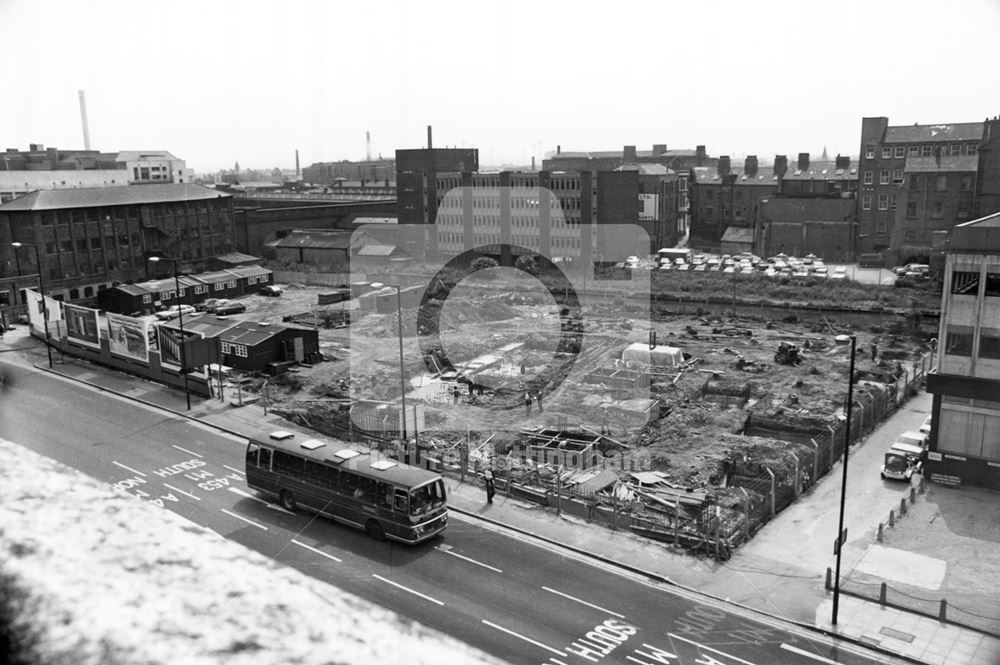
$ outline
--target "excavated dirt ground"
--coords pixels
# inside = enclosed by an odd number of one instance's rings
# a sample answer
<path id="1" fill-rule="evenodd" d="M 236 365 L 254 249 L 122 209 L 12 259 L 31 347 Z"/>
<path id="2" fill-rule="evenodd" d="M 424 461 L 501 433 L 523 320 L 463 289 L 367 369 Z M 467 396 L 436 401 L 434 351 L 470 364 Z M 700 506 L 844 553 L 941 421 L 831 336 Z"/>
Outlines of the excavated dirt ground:
<path id="1" fill-rule="evenodd" d="M 834 342 L 835 335 L 857 334 L 856 377 L 891 380 L 899 365 L 919 358 L 934 330 L 909 330 L 902 319 L 887 318 L 877 325 L 853 329 L 828 315 L 816 321 L 766 320 L 758 315 L 738 318 L 663 314 L 650 323 L 614 303 L 584 310 L 584 345 L 566 380 L 566 362 L 552 359 L 560 331 L 559 307 L 548 293 L 519 289 L 485 294 L 456 289 L 443 306 L 440 329 L 442 345 L 455 366 L 514 343 L 522 345 L 502 354 L 496 365 L 476 376 L 486 387 L 483 395 L 470 398 L 464 384 L 457 404 L 448 388 L 429 386 L 420 377 L 430 380 L 417 343 L 414 311 L 403 312 L 405 370 L 411 384 L 407 407 L 423 402 L 426 430 L 421 437 L 457 438 L 471 432 L 515 431 L 524 426 L 583 426 L 602 431 L 652 458 L 652 467 L 691 487 L 715 484 L 723 473 L 723 462 L 749 452 L 759 461 L 785 447 L 783 440 L 739 435 L 749 413 L 779 419 L 794 427 L 818 427 L 832 422 L 846 398 L 849 345 Z M 320 330 L 321 349 L 328 360 L 269 381 L 269 400 L 275 412 L 301 414 L 303 421 L 334 435 L 347 426 L 346 406 L 351 398 L 397 401 L 400 391 L 397 314 L 356 313 L 349 327 Z M 584 384 L 579 377 L 597 367 L 611 368 L 629 343 L 648 342 L 652 330 L 659 343 L 680 348 L 687 360 L 682 371 L 668 367 L 644 395 L 660 400 L 648 425 L 615 409 L 601 409 L 610 398 L 607 391 Z M 279 322 L 286 314 L 339 309 L 340 305 L 317 309 L 317 294 L 331 289 L 290 285 L 281 298 L 250 297 L 245 318 Z M 797 366 L 775 363 L 775 351 L 783 341 L 798 345 L 802 360 Z M 531 417 L 526 416 L 522 398 L 525 390 L 544 389 L 544 415 L 533 406 Z M 879 359 L 872 361 L 871 344 L 878 345 Z"/>

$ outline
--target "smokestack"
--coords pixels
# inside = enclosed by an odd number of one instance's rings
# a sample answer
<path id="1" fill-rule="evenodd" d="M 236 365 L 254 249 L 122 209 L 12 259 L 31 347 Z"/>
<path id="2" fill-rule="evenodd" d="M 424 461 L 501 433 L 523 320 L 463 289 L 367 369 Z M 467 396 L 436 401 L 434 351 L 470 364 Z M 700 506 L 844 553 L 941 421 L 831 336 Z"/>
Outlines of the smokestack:
<path id="1" fill-rule="evenodd" d="M 531 159 L 531 170 L 532 172 L 536 171 L 536 159 L 534 155 L 533 155 Z"/>
<path id="2" fill-rule="evenodd" d="M 428 124 L 427 129 L 427 149 L 429 150 L 433 148 L 432 141 L 432 126 Z"/>
<path id="3" fill-rule="evenodd" d="M 366 160 L 370 162 L 371 160 L 371 149 L 370 132 L 366 130 Z"/>
<path id="4" fill-rule="evenodd" d="M 557 145 L 557 153 L 555 154 L 560 155 L 561 153 L 561 145 Z"/>
<path id="5" fill-rule="evenodd" d="M 295 156 L 296 176 L 297 178 L 301 176 L 300 164 L 299 157 L 299 151 L 297 148 L 295 151 Z"/>
<path id="6" fill-rule="evenodd" d="M 90 142 L 88 121 L 86 108 L 85 91 L 79 90 L 78 92 L 84 143 L 84 149 L 89 151 L 91 149 Z"/>

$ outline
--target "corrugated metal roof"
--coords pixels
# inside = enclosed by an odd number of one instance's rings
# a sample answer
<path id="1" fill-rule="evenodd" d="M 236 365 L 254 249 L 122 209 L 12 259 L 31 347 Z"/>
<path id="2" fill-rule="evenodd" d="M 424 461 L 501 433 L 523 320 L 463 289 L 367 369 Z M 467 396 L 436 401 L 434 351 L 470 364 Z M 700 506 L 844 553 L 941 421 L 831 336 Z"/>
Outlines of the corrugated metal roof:
<path id="1" fill-rule="evenodd" d="M 251 261 L 260 261 L 261 258 L 239 252 L 233 252 L 221 255 L 215 257 L 219 262 L 236 264 Z"/>
<path id="2" fill-rule="evenodd" d="M 753 236 L 753 229 L 731 226 L 726 229 L 721 240 L 723 242 L 746 243 L 752 243 L 754 239 Z"/>
<path id="3" fill-rule="evenodd" d="M 189 316 L 185 314 L 184 321 L 184 329 L 186 333 L 195 333 L 203 335 L 208 338 L 219 336 L 223 332 L 239 324 L 241 321 L 205 314 Z M 179 320 L 175 318 L 167 322 L 158 323 L 161 327 L 165 327 L 169 329 L 179 331 L 180 329 Z"/>
<path id="4" fill-rule="evenodd" d="M 139 296 L 148 294 L 154 291 L 154 289 L 150 289 L 142 284 L 121 284 L 114 288 L 128 295 L 135 296 Z"/>
<path id="5" fill-rule="evenodd" d="M 247 277 L 265 275 L 269 275 L 273 273 L 273 271 L 257 265 L 251 266 L 236 266 L 225 270 L 230 273 L 243 277 Z"/>
<path id="6" fill-rule="evenodd" d="M 389 256 L 395 251 L 396 247 L 395 245 L 388 245 L 370 244 L 362 247 L 356 254 L 360 256 Z"/>
<path id="7" fill-rule="evenodd" d="M 982 139 L 984 128 L 983 122 L 977 123 L 963 123 L 928 125 L 898 126 L 887 127 L 884 141 L 886 143 L 939 142 L 960 141 L 978 141 Z"/>
<path id="8" fill-rule="evenodd" d="M 274 244 L 278 248 L 314 248 L 337 249 L 347 249 L 351 247 L 352 231 L 316 231 L 304 232 L 294 231 Z"/>
<path id="9" fill-rule="evenodd" d="M 958 155 L 954 156 L 943 156 L 939 158 L 931 157 L 907 157 L 905 165 L 905 171 L 915 173 L 940 172 L 976 172 L 978 168 L 978 155 Z"/>
<path id="10" fill-rule="evenodd" d="M 163 203 L 205 200 L 220 198 L 229 198 L 231 196 L 196 184 L 171 184 L 170 183 L 70 189 L 37 190 L 1 205 L 0 212 L 67 209 L 91 207 Z"/>

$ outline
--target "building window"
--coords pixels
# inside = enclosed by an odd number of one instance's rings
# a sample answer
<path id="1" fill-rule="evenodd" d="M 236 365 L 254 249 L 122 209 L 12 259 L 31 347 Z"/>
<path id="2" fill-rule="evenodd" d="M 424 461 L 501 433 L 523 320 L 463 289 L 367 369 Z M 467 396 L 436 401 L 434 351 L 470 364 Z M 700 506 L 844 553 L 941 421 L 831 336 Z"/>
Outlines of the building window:
<path id="1" fill-rule="evenodd" d="M 888 169 L 880 170 L 879 179 L 879 185 L 888 185 L 890 181 L 890 172 Z"/>
<path id="2" fill-rule="evenodd" d="M 995 330 L 990 331 L 981 331 L 978 358 L 1000 359 L 1000 331 Z"/>
<path id="3" fill-rule="evenodd" d="M 887 222 L 884 216 L 876 220 L 876 233 L 885 233 L 887 229 Z"/>
<path id="4" fill-rule="evenodd" d="M 960 219 L 964 219 L 969 217 L 969 205 L 967 201 L 960 201 L 958 204 L 956 217 Z"/>
<path id="5" fill-rule="evenodd" d="M 904 234 L 904 241 L 908 242 L 912 242 L 916 240 L 916 232 L 912 230 L 907 230 Z"/>
<path id="6" fill-rule="evenodd" d="M 882 148 L 881 155 L 883 159 L 888 159 L 892 158 L 892 147 L 888 146 L 883 146 Z"/>
<path id="7" fill-rule="evenodd" d="M 930 145 L 922 145 L 921 148 L 921 157 L 928 157 L 933 156 L 933 147 Z"/>
<path id="8" fill-rule="evenodd" d="M 869 145 L 865 147 L 865 159 L 875 159 L 875 146 Z"/>
<path id="9" fill-rule="evenodd" d="M 896 210 L 897 203 L 896 200 L 896 194 L 890 194 L 890 209 L 892 210 Z"/>
<path id="10" fill-rule="evenodd" d="M 919 156 L 920 150 L 920 146 L 914 145 L 908 146 L 908 155 L 911 157 L 915 157 Z"/>
<path id="11" fill-rule="evenodd" d="M 968 271 L 956 271 L 952 271 L 951 293 L 958 295 L 970 295 L 974 296 L 978 294 L 980 272 Z"/>
<path id="12" fill-rule="evenodd" d="M 152 298 L 151 294 L 144 294 L 142 297 L 142 302 L 146 304 L 150 304 L 152 302 Z"/>
<path id="13" fill-rule="evenodd" d="M 1000 272 L 987 272 L 985 284 L 985 297 L 1000 297 Z"/>
<path id="14" fill-rule="evenodd" d="M 912 219 L 916 218 L 917 214 L 917 201 L 907 201 L 907 211 L 906 216 L 908 219 Z"/>
<path id="15" fill-rule="evenodd" d="M 232 345 L 227 342 L 220 342 L 220 347 L 222 355 L 228 355 L 232 354 Z"/>
<path id="16" fill-rule="evenodd" d="M 931 218 L 939 219 L 943 217 L 943 202 L 939 201 L 931 202 Z"/>
<path id="17" fill-rule="evenodd" d="M 918 175 L 911 175 L 909 179 L 909 191 L 920 191 L 923 187 L 923 177 Z"/>
<path id="18" fill-rule="evenodd" d="M 895 158 L 905 158 L 906 154 L 906 146 L 895 146 Z"/>
<path id="19" fill-rule="evenodd" d="M 869 170 L 865 170 L 863 178 L 863 184 L 868 185 L 872 185 L 874 180 L 873 175 L 873 171 Z"/>
<path id="20" fill-rule="evenodd" d="M 893 183 L 903 183 L 903 169 L 894 169 L 892 179 Z"/>
<path id="21" fill-rule="evenodd" d="M 245 358 L 248 357 L 248 353 L 247 346 L 243 345 L 233 345 L 233 349 L 236 356 Z"/>
<path id="22" fill-rule="evenodd" d="M 216 291 L 220 291 L 224 290 L 225 286 L 224 282 L 219 282 L 214 285 Z"/>
<path id="23" fill-rule="evenodd" d="M 966 147 L 966 154 L 970 155 L 977 154 L 978 150 L 978 145 L 974 143 L 969 143 Z"/>
<path id="24" fill-rule="evenodd" d="M 888 210 L 889 206 L 889 198 L 888 194 L 878 194 L 878 210 Z"/>
<path id="25" fill-rule="evenodd" d="M 969 174 L 965 174 L 961 176 L 960 183 L 960 191 L 966 192 L 972 190 L 972 176 Z"/>
<path id="26" fill-rule="evenodd" d="M 706 201 L 710 201 L 714 200 L 714 195 L 716 193 L 712 190 L 706 190 L 705 195 Z"/>
<path id="27" fill-rule="evenodd" d="M 867 194 L 862 196 L 862 210 L 872 210 L 872 195 Z"/>
<path id="28" fill-rule="evenodd" d="M 946 191 L 947 187 L 947 175 L 937 175 L 936 178 L 936 191 Z"/>
<path id="29" fill-rule="evenodd" d="M 948 330 L 946 335 L 945 354 L 950 355 L 971 357 L 973 337 L 972 333 Z"/>
<path id="30" fill-rule="evenodd" d="M 962 154 L 962 144 L 952 144 L 950 147 L 950 155 L 954 156 Z"/>

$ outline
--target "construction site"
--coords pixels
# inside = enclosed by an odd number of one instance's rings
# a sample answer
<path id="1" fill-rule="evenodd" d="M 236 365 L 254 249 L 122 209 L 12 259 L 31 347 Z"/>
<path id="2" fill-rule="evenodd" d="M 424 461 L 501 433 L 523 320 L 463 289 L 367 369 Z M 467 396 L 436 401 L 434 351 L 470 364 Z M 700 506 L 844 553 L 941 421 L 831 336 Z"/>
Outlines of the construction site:
<path id="1" fill-rule="evenodd" d="M 290 284 L 281 299 L 253 299 L 246 316 L 258 320 L 291 320 L 319 327 L 323 362 L 269 379 L 265 396 L 270 409 L 298 425 L 362 445 L 379 448 L 415 463 L 472 481 L 487 467 L 494 469 L 500 491 L 722 559 L 829 470 L 843 453 L 852 334 L 855 338 L 854 400 L 849 439 L 854 442 L 918 388 L 930 366 L 937 321 L 917 321 L 896 315 L 740 308 L 718 305 L 685 312 L 654 299 L 652 311 L 635 306 L 627 297 L 597 299 L 570 313 L 566 305 L 531 279 L 456 288 L 444 301 L 422 297 L 424 288 L 398 289 L 359 283 L 341 297 L 330 296 L 331 289 Z M 430 337 L 420 314 L 435 307 L 436 328 Z"/>

